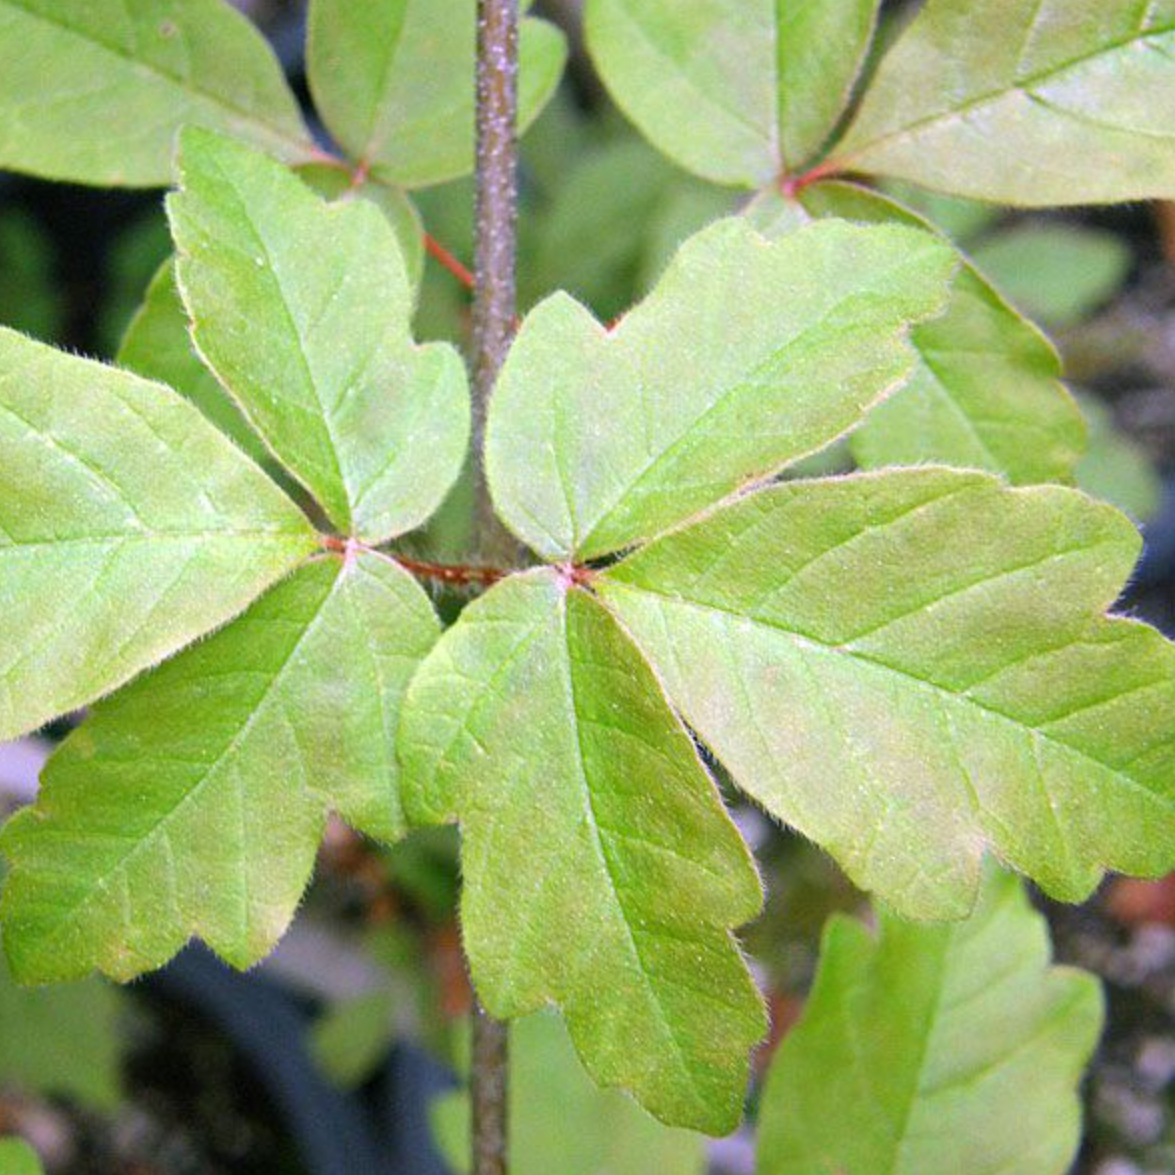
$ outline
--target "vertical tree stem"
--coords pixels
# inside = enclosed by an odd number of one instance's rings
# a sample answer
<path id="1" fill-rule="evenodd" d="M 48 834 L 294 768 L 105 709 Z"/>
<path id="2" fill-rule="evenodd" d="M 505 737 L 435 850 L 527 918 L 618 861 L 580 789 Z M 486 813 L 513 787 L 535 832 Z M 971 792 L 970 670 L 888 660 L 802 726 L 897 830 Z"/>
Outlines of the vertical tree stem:
<path id="1" fill-rule="evenodd" d="M 476 106 L 475 279 L 473 309 L 473 447 L 477 459 L 476 514 L 483 555 L 503 555 L 503 540 L 514 546 L 493 514 L 481 459 L 488 399 L 510 344 L 516 318 L 517 92 L 519 3 L 515 0 L 478 0 Z"/>
<path id="2" fill-rule="evenodd" d="M 494 551 L 506 537 L 492 510 L 482 459 L 487 401 L 510 344 L 516 313 L 517 118 L 518 0 L 478 0 L 476 104 L 476 237 L 473 318 L 473 440 L 476 463 L 477 524 L 483 553 Z M 471 1081 L 473 1175 L 507 1175 L 508 1029 L 477 1006 L 473 1014 Z"/>

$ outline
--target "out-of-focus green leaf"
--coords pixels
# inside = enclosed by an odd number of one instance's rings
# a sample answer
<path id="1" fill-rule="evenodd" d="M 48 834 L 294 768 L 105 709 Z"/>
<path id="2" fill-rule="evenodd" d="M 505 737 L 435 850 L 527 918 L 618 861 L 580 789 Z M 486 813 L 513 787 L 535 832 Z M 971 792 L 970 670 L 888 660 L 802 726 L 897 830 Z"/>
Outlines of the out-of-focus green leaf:
<path id="1" fill-rule="evenodd" d="M 1072 327 L 1101 307 L 1119 291 L 1131 268 L 1131 249 L 1116 234 L 1083 227 L 1040 224 L 1015 227 L 981 242 L 971 253 L 977 267 L 1021 310 L 1050 328 Z"/>
<path id="2" fill-rule="evenodd" d="M 64 317 L 63 298 L 55 278 L 53 247 L 49 236 L 33 218 L 17 209 L 7 209 L 0 218 L 0 323 L 46 341 L 56 340 L 61 333 Z"/>
<path id="3" fill-rule="evenodd" d="M 729 189 L 718 188 L 689 178 L 670 185 L 654 212 L 644 234 L 638 293 L 645 293 L 654 288 L 684 242 L 716 220 L 734 214 L 738 209 Z"/>
<path id="4" fill-rule="evenodd" d="M 98 979 L 42 988 L 21 988 L 15 984 L 5 963 L 0 959 L 0 1086 L 13 1088 L 27 1095 L 67 1097 L 90 1109 L 109 1112 L 118 1106 L 121 1092 L 120 1069 L 124 1042 L 118 1024 L 120 1001 L 118 990 Z M 0 1162 L 0 1171 L 6 1175 L 9 1169 Z"/>
<path id="5" fill-rule="evenodd" d="M 0 1171 L 5 1175 L 44 1175 L 44 1170 L 38 1156 L 29 1144 L 18 1138 L 0 1138 Z"/>
<path id="6" fill-rule="evenodd" d="M 1083 490 L 1116 506 L 1140 521 L 1146 521 L 1158 511 L 1162 499 L 1163 485 L 1160 475 L 1145 451 L 1118 428 L 1109 409 L 1093 396 L 1083 395 L 1079 401 L 1088 428 L 1089 446 L 1077 469 L 1077 483 Z"/>
<path id="7" fill-rule="evenodd" d="M 761 188 L 807 163 L 832 132 L 846 108 L 869 47 L 876 18 L 877 0 L 822 0 L 818 3 L 779 3 L 775 0 L 589 0 L 586 12 L 587 38 L 594 60 L 611 94 L 634 122 L 660 149 L 691 172 L 720 183 Z"/>
<path id="8" fill-rule="evenodd" d="M 1003 473 L 1018 484 L 1070 480 L 1086 442 L 1080 412 L 1059 380 L 1061 366 L 1055 350 L 1039 330 L 1010 307 L 973 266 L 963 260 L 945 313 L 912 329 L 911 341 L 919 359 L 906 386 L 872 411 L 852 439 L 853 453 L 862 468 L 940 462 Z M 845 217 L 855 221 L 929 226 L 903 207 L 868 189 L 844 183 L 817 183 L 802 192 L 801 203 L 770 198 L 759 203 L 755 215 L 771 217 L 783 205 L 789 232 L 800 215 Z"/>
<path id="9" fill-rule="evenodd" d="M 1081 1110 L 1076 1088 L 1102 1027 L 1102 997 L 1095 977 L 1073 969 L 1050 966 L 1047 929 L 1042 917 L 1032 910 L 1018 881 L 992 871 L 977 910 L 965 921 L 947 926 L 918 926 L 882 912 L 877 938 L 856 920 L 835 916 L 825 932 L 819 971 L 802 1019 L 785 1039 L 772 1064 L 760 1112 L 758 1175 L 928 1175 L 932 1172 L 954 1175 L 1064 1175 L 1080 1141 Z"/>
<path id="10" fill-rule="evenodd" d="M 269 453 L 236 404 L 197 355 L 189 331 L 187 315 L 175 284 L 174 259 L 165 261 L 148 288 L 145 300 L 130 324 L 117 355 L 119 365 L 144 377 L 164 383 L 186 396 L 221 431 L 231 438 L 257 462 L 269 461 Z"/>
<path id="11" fill-rule="evenodd" d="M 841 169 L 903 179 L 947 193 L 1024 206 L 1068 205 L 1175 196 L 1175 0 L 929 0 L 880 66 L 847 133 L 833 150 L 833 165 Z"/>
<path id="12" fill-rule="evenodd" d="M 745 792 L 833 855 L 856 883 L 914 919 L 961 917 L 974 903 L 983 855 L 989 851 L 1064 901 L 1088 897 L 1106 869 L 1156 877 L 1175 863 L 1175 789 L 1170 768 L 1174 752 L 1175 648 L 1156 631 L 1135 621 L 1102 615 L 1120 593 L 1142 547 L 1136 529 L 1122 514 L 1075 491 L 1053 486 L 1012 489 L 987 474 L 930 467 L 779 485 L 743 497 L 652 543 L 598 577 L 596 589 L 655 665 L 669 697 Z"/>
<path id="13" fill-rule="evenodd" d="M 560 1007 L 584 1064 L 598 1084 L 625 1086 L 651 1112 L 667 1122 L 716 1133 L 733 1131 L 740 1117 L 747 1076 L 747 1053 L 766 1028 L 759 997 L 729 930 L 755 915 L 762 899 L 754 866 L 687 734 L 667 707 L 660 686 L 620 627 L 589 593 L 566 584 L 554 568 L 511 577 L 468 606 L 416 675 L 405 702 L 400 738 L 406 810 L 414 823 L 462 823 L 463 937 L 479 997 L 492 1014 L 512 1019 L 554 1003 Z"/>
<path id="14" fill-rule="evenodd" d="M 370 1078 L 386 1055 L 393 1037 L 392 1013 L 394 998 L 389 990 L 379 990 L 336 1003 L 325 1011 L 314 1024 L 310 1040 L 312 1054 L 323 1071 L 338 1085 L 346 1089 L 358 1088 Z"/>
<path id="15" fill-rule="evenodd" d="M 907 375 L 914 358 L 905 341 L 911 325 L 941 310 L 954 263 L 951 248 L 930 233 L 896 226 L 863 227 L 826 221 L 770 243 L 738 217 L 715 224 L 684 246 L 656 290 L 609 332 L 581 305 L 562 293 L 546 300 L 525 319 L 508 358 L 489 409 L 486 462 L 496 508 L 509 527 L 546 559 L 594 558 L 656 534 L 746 485 L 822 448 L 859 421 L 868 408 Z"/>
<path id="16" fill-rule="evenodd" d="M 354 161 L 363 161 L 378 180 L 409 189 L 432 185 L 469 173 L 473 168 L 476 0 L 312 0 L 309 19 L 308 70 L 312 94 L 328 128 Z M 567 50 L 562 33 L 545 21 L 525 19 L 519 37 L 519 106 L 521 127 L 525 129 L 551 97 L 561 77 Z"/>
<path id="17" fill-rule="evenodd" d="M 0 844 L 11 865 L 2 898 L 6 952 L 18 979 L 45 982 L 82 975 L 95 967 L 122 981 L 166 962 L 194 934 L 239 969 L 253 965 L 273 947 L 295 912 L 313 865 L 326 810 L 334 809 L 356 827 L 388 841 L 404 833 L 394 741 L 400 700 L 412 671 L 436 638 L 438 626 L 427 597 L 408 574 L 385 557 L 365 553 L 310 562 L 261 599 L 232 624 L 103 703 L 57 750 L 46 767 L 38 802 L 8 821 Z"/>
<path id="18" fill-rule="evenodd" d="M 179 251 L 178 279 L 198 348 L 279 460 L 311 491 L 339 529 L 375 543 L 416 527 L 434 512 L 459 474 L 467 452 L 469 400 L 464 364 L 454 348 L 441 343 L 415 346 L 410 331 L 412 296 L 401 252 L 384 214 L 366 200 L 330 204 L 319 198 L 283 166 L 224 137 L 197 130 L 185 132 L 181 157 L 182 191 L 168 198 L 168 206 Z"/>
<path id="19" fill-rule="evenodd" d="M 510 1159 L 513 1175 L 693 1175 L 702 1175 L 706 1167 L 704 1140 L 697 1134 L 662 1126 L 619 1091 L 598 1089 L 586 1075 L 558 1018 L 548 1013 L 539 1013 L 512 1024 L 509 1085 Z M 467 1094 L 458 1091 L 439 1098 L 432 1107 L 433 1126 L 443 1154 L 455 1172 L 469 1172 L 469 1100 Z"/>
<path id="20" fill-rule="evenodd" d="M 1004 214 L 1000 207 L 960 197 L 954 197 L 920 188 L 915 185 L 898 181 L 890 181 L 883 185 L 884 193 L 940 230 L 958 244 L 966 244 L 996 224 Z"/>
<path id="21" fill-rule="evenodd" d="M 204 126 L 235 135 L 290 161 L 308 159 L 315 150 L 274 54 L 261 34 L 226 0 L 137 0 L 133 4 L 75 0 L 0 0 L 0 166 L 52 178 L 101 185 L 156 186 L 170 181 L 175 134 L 184 125 Z"/>
<path id="22" fill-rule="evenodd" d="M 131 374 L 59 352 L 14 333 L 0 329 L 0 741 L 6 741 L 97 698 L 232 617 L 317 547 L 317 535 L 296 506 L 250 461 L 179 394 Z"/>

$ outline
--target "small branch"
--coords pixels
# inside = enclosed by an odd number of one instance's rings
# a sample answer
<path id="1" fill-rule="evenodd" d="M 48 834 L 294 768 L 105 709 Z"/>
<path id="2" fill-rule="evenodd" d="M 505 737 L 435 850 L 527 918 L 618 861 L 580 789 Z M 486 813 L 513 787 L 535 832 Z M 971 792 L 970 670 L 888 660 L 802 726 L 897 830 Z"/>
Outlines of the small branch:
<path id="1" fill-rule="evenodd" d="M 425 232 L 424 237 L 424 246 L 428 254 L 468 289 L 473 289 L 475 284 L 474 276 L 466 266 L 429 233 Z"/>
<path id="2" fill-rule="evenodd" d="M 413 559 L 397 553 L 391 557 L 399 564 L 418 578 L 428 579 L 456 586 L 476 586 L 489 587 L 511 574 L 510 570 L 494 567 L 462 564 L 448 565 Z"/>
<path id="3" fill-rule="evenodd" d="M 471 1095 L 472 1107 L 472 1143 L 473 1175 L 507 1175 L 508 1103 L 508 1025 L 489 1016 L 480 1005 L 476 1003 L 472 1016 Z"/>

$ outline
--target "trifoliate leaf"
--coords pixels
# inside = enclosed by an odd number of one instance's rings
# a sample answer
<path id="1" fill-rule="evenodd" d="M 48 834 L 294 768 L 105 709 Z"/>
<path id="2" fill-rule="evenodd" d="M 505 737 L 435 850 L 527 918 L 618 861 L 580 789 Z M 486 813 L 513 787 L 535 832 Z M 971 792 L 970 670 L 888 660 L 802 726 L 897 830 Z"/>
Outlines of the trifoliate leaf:
<path id="1" fill-rule="evenodd" d="M 1101 615 L 1119 594 L 1142 545 L 1131 523 L 1117 511 L 1060 486 L 1013 490 L 985 474 L 927 467 L 784 485 L 755 493 L 655 542 L 601 576 L 597 587 L 654 663 L 674 704 L 750 796 L 829 851 L 856 882 L 914 918 L 941 918 L 965 915 L 973 901 L 986 849 L 1066 901 L 1086 898 L 1107 868 L 1155 876 L 1175 863 L 1175 740 L 1168 717 L 1175 694 L 1175 649 L 1142 623 Z"/>
<path id="2" fill-rule="evenodd" d="M 429 186 L 467 174 L 473 169 L 476 0 L 312 0 L 309 19 L 308 67 L 310 87 L 327 127 L 353 160 L 363 162 L 379 181 L 410 188 Z M 545 20 L 524 19 L 519 34 L 519 123 L 523 130 L 537 117 L 560 81 L 567 54 L 564 36 Z"/>
<path id="3" fill-rule="evenodd" d="M 36 1151 L 22 1139 L 14 1137 L 0 1138 L 0 1170 L 6 1175 L 44 1175 L 44 1170 Z"/>
<path id="4" fill-rule="evenodd" d="M 976 264 L 1015 305 L 1053 330 L 1073 326 L 1094 313 L 1119 292 L 1132 266 L 1131 248 L 1114 232 L 1072 225 L 1045 224 L 1025 224 L 986 239 L 972 252 Z"/>
<path id="5" fill-rule="evenodd" d="M 0 0 L 0 166 L 53 178 L 100 185 L 155 186 L 170 182 L 175 135 L 186 124 L 217 129 L 254 143 L 288 161 L 310 158 L 315 148 L 278 63 L 264 37 L 232 5 L 221 0 L 143 0 L 132 5 L 60 0 Z"/>
<path id="6" fill-rule="evenodd" d="M 737 217 L 712 226 L 686 244 L 655 291 L 610 332 L 567 295 L 553 295 L 526 318 L 507 360 L 490 407 L 485 458 L 497 511 L 514 532 L 547 559 L 593 558 L 649 537 L 835 439 L 908 375 L 914 357 L 905 342 L 909 326 L 941 310 L 953 265 L 953 249 L 931 234 L 896 226 L 862 227 L 838 223 L 815 224 L 771 244 Z"/>
<path id="7" fill-rule="evenodd" d="M 1139 4 L 1133 0 L 929 0 L 882 63 L 845 138 L 834 148 L 832 165 L 843 169 L 904 179 L 944 192 L 1019 205 L 1068 205 L 1174 196 L 1175 180 L 1175 0 Z"/>
<path id="8" fill-rule="evenodd" d="M 269 460 L 269 453 L 236 404 L 197 355 L 189 332 L 187 315 L 175 283 L 175 261 L 169 258 L 158 270 L 148 289 L 143 303 L 128 327 L 117 356 L 117 364 L 146 378 L 159 381 L 182 393 L 221 431 L 231 438 L 257 462 Z"/>
<path id="9" fill-rule="evenodd" d="M 178 282 L 192 320 L 195 344 L 279 459 L 312 492 L 339 528 L 373 543 L 418 526 L 436 509 L 461 469 L 468 444 L 469 400 L 464 366 L 457 352 L 446 344 L 414 345 L 409 331 L 413 300 L 400 249 L 384 215 L 367 201 L 327 204 L 278 163 L 223 137 L 197 130 L 183 135 L 180 167 L 184 189 L 167 200 L 179 252 Z"/>
<path id="10" fill-rule="evenodd" d="M 701 1175 L 706 1169 L 704 1139 L 695 1133 L 668 1128 L 654 1121 L 626 1096 L 614 1090 L 598 1090 L 587 1077 L 557 1016 L 538 1012 L 511 1025 L 509 1089 L 510 1157 L 512 1175 L 651 1175 Z M 435 1101 L 431 1115 L 440 1148 L 454 1172 L 469 1172 L 470 1102 L 465 1092 L 452 1092 Z"/>
<path id="11" fill-rule="evenodd" d="M 877 938 L 857 921 L 838 915 L 826 929 L 815 987 L 799 1023 L 785 1039 L 772 1064 L 761 1107 L 758 1175 L 853 1175 L 949 1173 L 955 1175 L 1065 1175 L 1080 1141 L 1081 1108 L 1076 1088 L 1102 1027 L 1102 997 L 1095 977 L 1074 969 L 1050 966 L 1047 928 L 1014 879 L 991 871 L 980 906 L 968 920 L 948 926 L 914 925 L 883 913 Z"/>
<path id="12" fill-rule="evenodd" d="M 420 669 L 406 698 L 400 740 L 406 809 L 414 822 L 462 822 L 463 938 L 480 998 L 493 1015 L 513 1019 L 553 1002 L 561 1008 L 584 1066 L 599 1085 L 624 1085 L 661 1120 L 713 1133 L 733 1131 L 739 1120 L 747 1075 L 747 1052 L 765 1031 L 761 1003 L 729 929 L 755 916 L 762 898 L 753 865 L 687 735 L 669 710 L 656 680 L 622 630 L 592 596 L 548 568 L 507 579 L 465 610 Z"/>
<path id="13" fill-rule="evenodd" d="M 914 327 L 910 340 L 919 358 L 907 386 L 876 408 L 852 437 L 852 451 L 862 468 L 940 462 L 1003 473 L 1018 484 L 1072 480 L 1075 466 L 1085 446 L 1085 434 L 1079 410 L 1059 380 L 1061 365 L 1055 350 L 1039 330 L 1017 313 L 964 257 L 945 313 L 935 320 Z M 798 201 L 763 200 L 756 214 L 769 236 L 773 232 L 766 220 L 783 207 L 789 232 L 802 210 L 814 217 L 834 216 L 867 223 L 901 223 L 930 227 L 902 206 L 855 184 L 817 183 L 804 190 Z"/>
<path id="14" fill-rule="evenodd" d="M 14 1087 L 27 1096 L 62 1096 L 95 1111 L 114 1111 L 120 1103 L 120 1064 L 123 1051 L 123 1036 L 118 1021 L 120 994 L 116 988 L 95 978 L 72 984 L 33 989 L 17 987 L 0 959 L 0 1086 Z M 9 1169 L 0 1162 L 0 1171 L 7 1175 Z"/>
<path id="15" fill-rule="evenodd" d="M 398 705 L 412 670 L 436 638 L 437 624 L 428 599 L 407 573 L 382 556 L 366 553 L 311 562 L 265 596 L 233 624 L 103 703 L 60 747 L 45 769 L 39 801 L 9 821 L 0 843 L 12 866 L 3 891 L 4 945 L 15 974 L 23 981 L 51 981 L 80 975 L 96 967 L 121 981 L 164 963 L 195 934 L 231 964 L 242 968 L 254 964 L 272 948 L 292 918 L 313 866 L 325 812 L 334 808 L 357 827 L 389 840 L 404 832 L 394 750 Z"/>
<path id="16" fill-rule="evenodd" d="M 122 371 L 65 354 L 6 330 L 0 330 L 0 743 L 97 698 L 233 616 L 318 546 L 314 530 L 290 500 L 190 404 L 169 389 Z"/>
<path id="17" fill-rule="evenodd" d="M 647 137 L 686 169 L 719 183 L 760 188 L 800 167 L 817 153 L 845 111 L 871 42 L 878 6 L 876 0 L 824 0 L 820 3 L 779 3 L 775 0 L 639 0 L 588 0 L 586 23 L 588 42 L 594 61 L 613 97 Z"/>

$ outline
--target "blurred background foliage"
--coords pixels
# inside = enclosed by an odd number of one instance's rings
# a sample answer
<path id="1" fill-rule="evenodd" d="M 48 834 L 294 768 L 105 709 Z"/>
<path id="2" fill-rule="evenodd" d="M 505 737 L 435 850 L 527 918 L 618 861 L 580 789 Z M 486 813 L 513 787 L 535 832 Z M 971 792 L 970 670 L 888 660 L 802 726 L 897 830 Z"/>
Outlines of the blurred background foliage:
<path id="1" fill-rule="evenodd" d="M 463 1021 L 470 1003 L 456 922 L 458 883 L 455 833 L 430 830 L 391 850 L 377 849 L 338 825 L 328 838 L 306 912 L 274 958 L 249 977 L 232 976 L 196 949 L 158 975 L 123 991 L 99 981 L 37 991 L 17 990 L 0 964 L 0 1134 L 20 1133 L 58 1175 L 316 1175 L 446 1171 L 444 1154 L 460 1169 L 457 1139 L 466 1108 L 453 1087 L 465 1047 Z M 1139 206 L 1032 216 L 895 187 L 898 196 L 954 238 L 1015 305 L 1049 332 L 1062 352 L 1089 429 L 1089 451 L 1078 472 L 1081 487 L 1126 509 L 1143 525 L 1148 552 L 1125 606 L 1173 632 L 1175 598 L 1175 209 Z M 568 80 L 524 142 L 519 284 L 524 309 L 558 287 L 570 290 L 607 323 L 621 315 L 653 284 L 680 242 L 713 219 L 738 211 L 742 197 L 681 172 L 643 141 L 607 103 L 581 52 L 575 52 Z M 1109 986 L 1111 1025 L 1086 1087 L 1088 1137 L 1078 1169 L 1086 1175 L 1162 1175 L 1175 1167 L 1175 882 L 1112 882 L 1086 908 L 1048 908 L 1060 957 L 1097 971 Z M 0 174 L 0 322 L 81 352 L 111 359 L 171 248 L 159 194 L 97 191 Z M 685 1174 L 752 1171 L 752 1128 L 714 1144 L 659 1127 L 618 1094 L 593 1090 L 557 1022 L 539 1016 L 514 1035 L 519 1175 L 538 1171 Z M 798 1013 L 812 977 L 821 927 L 832 912 L 863 913 L 863 899 L 818 851 L 741 806 L 735 816 L 764 864 L 768 909 L 745 937 L 773 1009 L 774 1035 L 757 1060 L 760 1071 Z M 422 264 L 416 324 L 422 338 L 469 339 L 469 292 L 450 270 L 431 258 Z M 418 193 L 416 202 L 427 233 L 461 263 L 472 257 L 471 184 L 462 180 Z M 28 800 L 47 743 L 41 738 L 0 748 L 0 808 Z M 301 83 L 302 16 L 297 3 L 243 4 L 271 35 L 291 76 Z M 452 558 L 468 538 L 468 503 L 459 486 L 446 510 L 414 544 Z M 575 3 L 553 0 L 537 7 L 575 31 Z M 846 468 L 843 447 L 806 462 L 806 473 Z M 168 298 L 164 276 L 151 297 Z"/>

